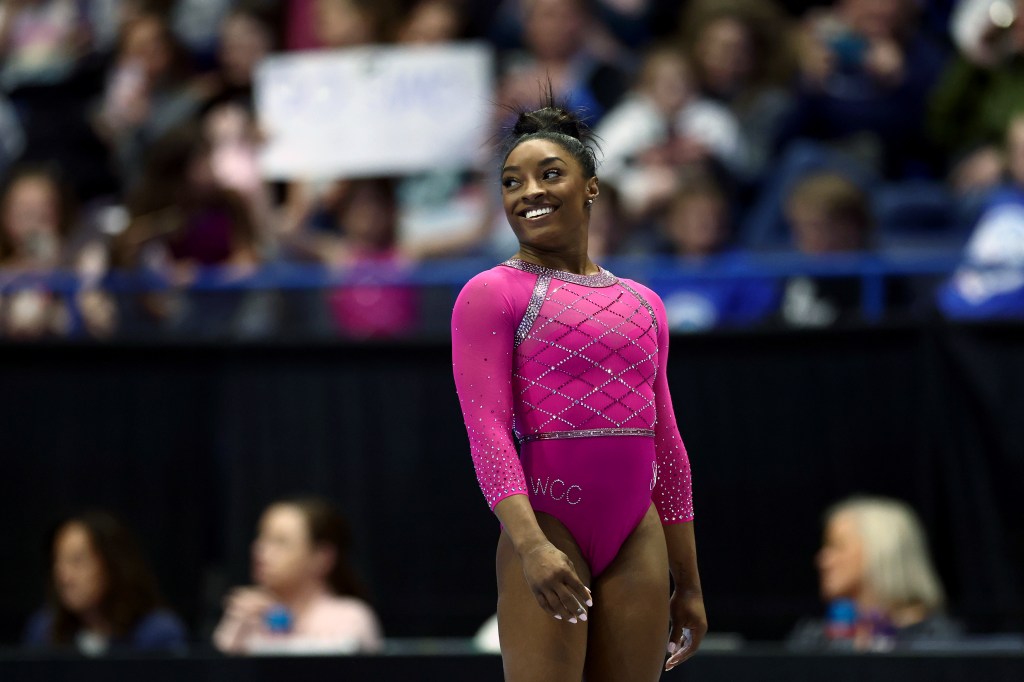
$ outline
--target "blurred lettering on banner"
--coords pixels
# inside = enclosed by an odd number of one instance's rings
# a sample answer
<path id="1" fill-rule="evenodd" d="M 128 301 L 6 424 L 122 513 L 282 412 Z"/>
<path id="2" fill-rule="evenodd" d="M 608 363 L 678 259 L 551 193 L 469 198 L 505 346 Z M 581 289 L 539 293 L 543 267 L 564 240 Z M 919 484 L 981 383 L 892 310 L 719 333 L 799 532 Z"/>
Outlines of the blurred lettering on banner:
<path id="1" fill-rule="evenodd" d="M 488 124 L 493 101 L 492 50 L 483 44 L 462 43 L 436 47 L 362 47 L 342 50 L 275 55 L 262 62 L 256 73 L 255 96 L 260 125 L 267 138 L 261 160 L 263 172 L 268 179 L 327 179 L 413 173 L 432 169 L 468 167 L 480 158 L 480 150 L 489 135 Z"/>

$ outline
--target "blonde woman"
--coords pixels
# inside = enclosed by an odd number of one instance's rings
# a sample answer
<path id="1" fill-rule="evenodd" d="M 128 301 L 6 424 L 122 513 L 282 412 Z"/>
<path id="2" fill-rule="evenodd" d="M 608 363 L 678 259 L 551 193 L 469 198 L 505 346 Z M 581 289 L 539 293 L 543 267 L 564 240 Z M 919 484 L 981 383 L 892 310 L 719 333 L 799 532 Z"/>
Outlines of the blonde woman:
<path id="1" fill-rule="evenodd" d="M 944 615 L 945 593 L 930 558 L 926 537 L 919 519 L 909 505 L 898 500 L 880 497 L 853 497 L 837 503 L 827 511 L 823 545 L 816 557 L 822 599 L 834 606 L 829 622 L 802 622 L 790 637 L 790 645 L 796 648 L 843 646 L 859 649 L 886 648 L 927 640 L 953 638 L 960 634 L 959 626 Z"/>

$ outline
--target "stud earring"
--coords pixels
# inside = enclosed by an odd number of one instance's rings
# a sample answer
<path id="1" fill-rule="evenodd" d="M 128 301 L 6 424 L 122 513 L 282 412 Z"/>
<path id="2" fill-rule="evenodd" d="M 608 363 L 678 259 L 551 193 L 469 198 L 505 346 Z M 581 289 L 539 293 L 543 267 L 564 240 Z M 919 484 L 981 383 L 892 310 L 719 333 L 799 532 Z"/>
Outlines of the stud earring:
<path id="1" fill-rule="evenodd" d="M 588 199 L 585 203 L 589 206 L 593 204 L 594 202 L 594 200 L 592 199 Z"/>

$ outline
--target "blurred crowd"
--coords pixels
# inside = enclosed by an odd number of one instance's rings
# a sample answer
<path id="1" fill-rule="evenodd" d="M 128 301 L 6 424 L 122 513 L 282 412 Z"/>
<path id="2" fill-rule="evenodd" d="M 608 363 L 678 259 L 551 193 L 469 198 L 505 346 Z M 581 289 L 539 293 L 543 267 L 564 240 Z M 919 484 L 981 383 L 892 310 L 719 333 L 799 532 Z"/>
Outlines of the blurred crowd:
<path id="1" fill-rule="evenodd" d="M 882 298 L 888 316 L 1019 317 L 1024 314 L 1024 0 L 257 0 L 8 0 L 0 8 L 0 335 L 20 339 L 168 334 L 253 338 L 303 329 L 364 339 L 412 334 L 451 301 L 400 280 L 413 265 L 473 256 L 500 262 L 516 248 L 501 212 L 494 156 L 483 154 L 479 166 L 396 176 L 267 182 L 258 161 L 265 139 L 254 94 L 257 66 L 271 54 L 292 51 L 336 51 L 371 45 L 424 46 L 480 40 L 496 54 L 493 130 L 500 134 L 509 107 L 534 105 L 549 82 L 556 96 L 585 111 L 600 143 L 602 200 L 593 208 L 591 258 L 655 257 L 714 273 L 713 277 L 648 276 L 678 330 L 761 323 L 819 327 L 861 319 L 864 283 L 857 277 L 828 277 L 803 268 L 786 277 L 758 276 L 752 255 L 780 252 L 827 260 L 838 254 L 934 254 L 963 260 L 954 273 L 932 278 L 887 277 Z M 344 285 L 314 287 L 224 286 L 283 265 L 302 265 L 344 275 Z M 213 269 L 221 286 L 200 286 Z"/>
<path id="2" fill-rule="evenodd" d="M 315 497 L 296 497 L 273 502 L 263 511 L 251 549 L 251 584 L 231 589 L 223 598 L 222 617 L 209 639 L 215 648 L 226 654 L 256 654 L 375 653 L 383 643 L 381 625 L 350 559 L 351 532 L 346 521 L 327 500 Z M 90 656 L 130 652 L 180 652 L 198 641 L 162 597 L 154 573 L 131 530 L 123 521 L 105 510 L 85 510 L 58 521 L 46 545 L 48 566 L 46 605 L 32 616 L 24 632 L 23 646 L 34 651 L 75 652 Z"/>
<path id="3" fill-rule="evenodd" d="M 45 544 L 48 566 L 45 604 L 30 618 L 23 635 L 23 647 L 38 653 L 76 653 L 91 656 L 137 652 L 183 652 L 213 648 L 227 655 L 375 654 L 385 650 L 384 630 L 351 558 L 351 533 L 345 518 L 324 498 L 306 496 L 276 500 L 263 510 L 250 553 L 251 584 L 230 588 L 213 609 L 220 618 L 213 630 L 189 627 L 162 598 L 154 572 L 128 525 L 106 510 L 87 510 L 65 517 L 55 525 Z M 785 644 L 793 651 L 902 651 L 967 645 L 973 637 L 947 609 L 945 590 L 933 563 L 925 530 L 913 508 L 894 498 L 855 496 L 840 501 L 825 511 L 822 546 L 813 560 L 817 568 L 823 616 L 806 615 L 792 630 Z M 496 618 L 490 617 L 473 636 L 473 646 L 482 652 L 499 652 Z M 976 640 L 1019 649 L 1023 644 L 1018 636 L 1005 635 Z"/>

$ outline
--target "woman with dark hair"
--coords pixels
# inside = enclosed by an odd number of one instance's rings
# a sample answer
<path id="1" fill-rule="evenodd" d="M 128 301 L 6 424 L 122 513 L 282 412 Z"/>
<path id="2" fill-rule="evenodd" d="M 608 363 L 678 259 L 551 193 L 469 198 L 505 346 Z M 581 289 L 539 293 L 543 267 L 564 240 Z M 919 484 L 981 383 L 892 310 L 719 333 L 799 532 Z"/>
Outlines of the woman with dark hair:
<path id="1" fill-rule="evenodd" d="M 157 12 L 143 12 L 126 23 L 122 28 L 113 65 L 101 105 L 94 122 L 97 132 L 109 145 L 123 185 L 130 188 L 142 171 L 146 149 L 164 134 L 195 114 L 208 94 L 208 85 L 191 77 L 188 54 L 174 33 L 167 17 Z"/>
<path id="2" fill-rule="evenodd" d="M 545 108 L 520 114 L 507 142 L 500 176 L 505 214 L 521 246 L 516 256 L 470 280 L 457 298 L 452 320 L 454 374 L 480 487 L 502 526 L 497 549 L 499 635 L 507 680 L 657 680 L 666 646 L 670 655 L 664 669 L 671 669 L 696 652 L 707 628 L 695 550 L 689 461 L 676 424 L 666 376 L 668 329 L 663 303 L 650 289 L 600 268 L 588 258 L 588 229 L 592 204 L 600 198 L 594 153 L 585 129 L 574 115 L 554 104 L 550 92 Z"/>
<path id="3" fill-rule="evenodd" d="M 216 648 L 228 653 L 275 652 L 307 653 L 311 651 L 336 653 L 374 652 L 381 647 L 381 631 L 377 617 L 365 599 L 366 591 L 349 561 L 350 530 L 343 517 L 326 501 L 316 498 L 296 498 L 276 502 L 268 507 L 261 518 L 258 535 L 252 546 L 252 572 L 256 586 L 235 588 L 227 598 L 225 613 L 213 636 Z"/>
<path id="4" fill-rule="evenodd" d="M 128 197 L 129 226 L 112 242 L 113 262 L 120 267 L 155 272 L 165 276 L 176 285 L 185 286 L 192 282 L 201 267 L 230 266 L 240 271 L 259 262 L 256 195 L 246 196 L 228 186 L 229 179 L 218 172 L 214 146 L 199 122 L 190 122 L 168 132 L 149 150 L 144 174 L 134 191 Z M 219 298 L 189 298 L 180 290 L 147 291 L 139 297 L 143 329 L 156 322 L 166 329 L 190 329 L 197 333 L 234 333 L 244 329 L 246 302 L 256 295 L 251 292 Z M 126 312 L 136 312 L 126 305 Z"/>
<path id="5" fill-rule="evenodd" d="M 148 152 L 145 170 L 137 187 L 128 197 L 127 204 L 131 222 L 116 245 L 118 258 L 123 265 L 137 266 L 141 249 L 155 243 L 163 244 L 171 261 L 186 267 L 217 265 L 249 265 L 256 261 L 256 229 L 252 210 L 239 193 L 230 189 L 217 173 L 213 161 L 213 146 L 198 122 L 190 122 L 172 130 L 158 140 Z"/>
<path id="6" fill-rule="evenodd" d="M 725 106 L 738 122 L 744 138 L 746 179 L 757 182 L 766 171 L 782 122 L 793 106 L 793 96 L 787 87 L 796 61 L 787 34 L 789 28 L 783 11 L 773 0 L 695 0 L 687 4 L 680 23 L 680 43 L 694 67 L 694 74 L 701 96 Z"/>
<path id="7" fill-rule="evenodd" d="M 176 616 L 162 608 L 156 580 L 128 529 L 111 514 L 100 511 L 90 511 L 67 518 L 57 526 L 48 545 L 51 572 L 48 587 L 49 607 L 32 618 L 26 631 L 25 644 L 32 647 L 77 648 L 80 652 L 92 655 L 113 651 L 156 651 L 182 648 L 186 643 L 185 628 Z"/>

